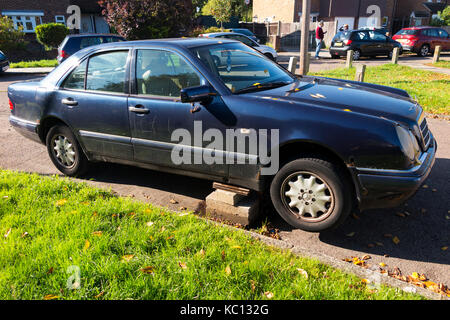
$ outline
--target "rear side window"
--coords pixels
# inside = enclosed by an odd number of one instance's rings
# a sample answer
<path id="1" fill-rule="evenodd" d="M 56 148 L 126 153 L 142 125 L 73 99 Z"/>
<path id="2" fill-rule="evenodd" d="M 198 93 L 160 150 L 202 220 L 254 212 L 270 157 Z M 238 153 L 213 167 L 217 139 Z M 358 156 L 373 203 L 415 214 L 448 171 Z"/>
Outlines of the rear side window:
<path id="1" fill-rule="evenodd" d="M 99 54 L 91 57 L 88 64 L 86 84 L 86 90 L 103 91 L 108 92 L 125 93 L 126 75 L 126 69 L 128 53 L 128 49 L 127 51 L 117 51 Z"/>
<path id="2" fill-rule="evenodd" d="M 413 35 L 417 34 L 417 30 L 411 29 L 403 29 L 399 31 L 395 34 L 398 35 Z"/>
<path id="3" fill-rule="evenodd" d="M 378 32 L 374 31 L 370 31 L 368 32 L 369 34 L 370 40 L 377 41 L 386 41 L 386 36 L 385 36 L 382 34 Z"/>
<path id="4" fill-rule="evenodd" d="M 341 31 L 343 32 L 338 32 L 335 36 L 333 40 L 335 41 L 344 40 L 348 40 L 350 38 L 351 34 L 351 32 L 349 31 Z"/>
<path id="5" fill-rule="evenodd" d="M 80 43 L 80 49 L 82 49 L 91 46 L 101 44 L 102 42 L 100 37 L 82 37 Z"/>
<path id="6" fill-rule="evenodd" d="M 444 30 L 442 29 L 438 29 L 439 36 L 442 38 L 448 38 L 448 33 Z"/>
<path id="7" fill-rule="evenodd" d="M 359 32 L 354 32 L 352 36 L 352 40 L 360 41 L 369 40 L 369 35 L 367 31 L 357 31 Z"/>
<path id="8" fill-rule="evenodd" d="M 78 67 L 73 70 L 70 74 L 64 81 L 62 87 L 67 89 L 84 90 L 85 74 L 86 72 L 87 60 L 83 61 Z"/>

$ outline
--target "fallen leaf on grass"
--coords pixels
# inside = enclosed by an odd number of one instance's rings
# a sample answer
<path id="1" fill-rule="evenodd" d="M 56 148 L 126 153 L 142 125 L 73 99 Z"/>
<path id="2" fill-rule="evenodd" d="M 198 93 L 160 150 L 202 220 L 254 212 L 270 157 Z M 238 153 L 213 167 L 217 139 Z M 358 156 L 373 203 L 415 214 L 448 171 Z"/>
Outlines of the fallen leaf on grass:
<path id="1" fill-rule="evenodd" d="M 13 228 L 9 228 L 5 234 L 4 233 L 4 238 L 7 238 L 9 235 L 12 229 Z"/>
<path id="2" fill-rule="evenodd" d="M 154 224 L 152 221 L 150 221 L 146 223 L 146 226 L 150 227 L 151 226 Z"/>
<path id="3" fill-rule="evenodd" d="M 97 231 L 93 232 L 94 237 L 95 236 L 99 236 L 98 237 L 102 236 L 102 231 Z"/>
<path id="4" fill-rule="evenodd" d="M 361 282 L 367 284 L 371 283 L 370 282 L 370 280 L 366 279 L 362 279 Z"/>
<path id="5" fill-rule="evenodd" d="M 21 236 L 21 238 L 24 238 L 30 235 L 29 234 L 28 232 L 24 232 Z"/>
<path id="6" fill-rule="evenodd" d="M 264 292 L 264 294 L 268 299 L 272 299 L 274 296 L 275 295 L 271 292 L 269 291 L 265 291 L 267 292 Z"/>
<path id="7" fill-rule="evenodd" d="M 178 264 L 180 268 L 185 269 L 187 269 L 187 265 L 185 263 L 179 262 Z"/>
<path id="8" fill-rule="evenodd" d="M 60 200 L 59 200 L 55 202 L 55 206 L 57 206 L 57 207 L 65 205 L 67 203 L 67 199 L 62 199 Z"/>
<path id="9" fill-rule="evenodd" d="M 52 266 L 47 272 L 47 274 L 52 274 L 54 270 L 54 269 Z"/>
<path id="10" fill-rule="evenodd" d="M 251 288 L 252 292 L 254 292 L 256 288 L 256 281 L 252 280 L 250 280 Z"/>
<path id="11" fill-rule="evenodd" d="M 396 236 L 395 235 L 392 239 L 393 243 L 397 245 L 400 241 L 400 239 Z"/>
<path id="12" fill-rule="evenodd" d="M 122 256 L 122 257 L 121 261 L 123 262 L 127 262 L 131 261 L 134 256 L 134 255 L 129 254 L 131 255 L 126 255 Z"/>
<path id="13" fill-rule="evenodd" d="M 365 255 L 360 259 L 362 260 L 366 260 L 371 259 L 371 256 L 369 255 Z"/>
<path id="14" fill-rule="evenodd" d="M 57 299 L 60 297 L 55 295 L 49 294 L 44 296 L 44 300 L 52 300 Z"/>
<path id="15" fill-rule="evenodd" d="M 151 266 L 147 266 L 145 267 L 140 269 L 140 271 L 146 274 L 153 274 L 154 272 L 153 270 L 155 269 Z"/>
<path id="16" fill-rule="evenodd" d="M 298 268 L 297 271 L 303 276 L 307 279 L 308 279 L 308 275 L 307 271 L 303 270 L 305 269 Z"/>
<path id="17" fill-rule="evenodd" d="M 229 275 L 231 274 L 231 269 L 229 265 L 225 268 L 225 270 L 226 274 Z"/>
<path id="18" fill-rule="evenodd" d="M 172 204 L 176 204 L 179 202 L 174 199 L 170 199 L 169 203 L 170 202 Z"/>
<path id="19" fill-rule="evenodd" d="M 379 267 L 386 267 L 386 264 L 382 262 L 378 264 L 381 266 Z"/>
<path id="20" fill-rule="evenodd" d="M 445 246 L 441 248 L 442 251 L 446 251 L 448 248 L 449 247 Z"/>
<path id="21" fill-rule="evenodd" d="M 103 296 L 104 292 L 104 291 L 100 292 L 98 295 L 94 296 L 95 299 L 97 299 L 102 296 Z"/>
<path id="22" fill-rule="evenodd" d="M 89 250 L 90 244 L 89 240 L 86 240 L 85 243 L 83 250 L 84 251 L 86 251 L 88 248 Z"/>

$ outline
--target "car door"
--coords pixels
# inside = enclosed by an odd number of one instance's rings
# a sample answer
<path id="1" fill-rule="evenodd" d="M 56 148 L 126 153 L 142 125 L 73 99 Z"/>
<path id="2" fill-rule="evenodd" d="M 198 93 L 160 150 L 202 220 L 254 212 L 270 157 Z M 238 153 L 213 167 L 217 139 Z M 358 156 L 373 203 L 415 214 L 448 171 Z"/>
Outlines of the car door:
<path id="1" fill-rule="evenodd" d="M 439 37 L 440 35 L 441 49 L 443 51 L 449 51 L 450 49 L 450 41 L 449 34 L 443 29 L 438 29 Z"/>
<path id="2" fill-rule="evenodd" d="M 371 51 L 373 55 L 385 55 L 392 50 L 391 46 L 387 40 L 387 37 L 378 32 L 374 31 L 370 31 L 368 32 L 371 44 Z"/>
<path id="3" fill-rule="evenodd" d="M 172 167 L 186 171 L 204 172 L 202 166 L 194 163 L 194 158 L 190 157 L 191 161 L 180 162 L 173 158 L 173 149 L 181 145 L 187 146 L 188 150 L 194 153 L 195 146 L 201 151 L 201 140 L 198 146 L 194 140 L 194 115 L 196 106 L 189 103 L 182 103 L 180 97 L 180 89 L 197 86 L 207 82 L 196 69 L 182 56 L 176 52 L 160 49 L 137 49 L 134 54 L 134 79 L 133 92 L 128 99 L 130 125 L 134 150 L 134 160 L 141 162 L 166 167 Z M 191 139 L 184 140 L 177 133 L 188 135 Z M 175 156 L 178 156 L 184 152 L 178 152 Z"/>
<path id="4" fill-rule="evenodd" d="M 353 50 L 359 49 L 363 55 L 372 55 L 374 50 L 373 44 L 370 40 L 369 35 L 367 31 L 355 31 L 354 33 L 353 31 L 351 38 L 353 42 L 354 40 L 353 47 L 352 45 Z"/>
<path id="5" fill-rule="evenodd" d="M 114 50 L 91 55 L 79 64 L 62 82 L 53 99 L 53 103 L 59 105 L 63 118 L 79 138 L 88 153 L 101 156 L 124 159 L 133 159 L 133 150 L 131 144 L 131 136 L 128 118 L 127 102 L 128 90 L 128 81 L 127 74 L 129 50 Z"/>
<path id="6" fill-rule="evenodd" d="M 434 29 L 428 29 L 429 35 L 431 39 L 431 50 L 433 51 L 436 46 L 441 45 L 442 48 L 442 42 L 437 29 L 433 28 Z"/>

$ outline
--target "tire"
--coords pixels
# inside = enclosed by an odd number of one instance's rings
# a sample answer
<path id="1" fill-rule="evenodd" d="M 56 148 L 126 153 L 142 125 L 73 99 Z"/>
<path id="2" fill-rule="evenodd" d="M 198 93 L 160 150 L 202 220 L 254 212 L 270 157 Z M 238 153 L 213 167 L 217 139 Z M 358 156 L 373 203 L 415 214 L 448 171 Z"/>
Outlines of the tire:
<path id="1" fill-rule="evenodd" d="M 76 177 L 82 175 L 87 171 L 89 162 L 71 130 L 66 125 L 56 125 L 50 129 L 46 137 L 46 144 L 48 153 L 52 161 L 59 171 L 68 176 Z"/>
<path id="2" fill-rule="evenodd" d="M 284 220 L 292 226 L 305 231 L 314 232 L 319 232 L 335 228 L 341 224 L 349 215 L 352 207 L 353 199 L 353 189 L 342 169 L 337 165 L 330 161 L 320 157 L 314 156 L 298 159 L 290 162 L 283 166 L 273 179 L 270 188 L 270 196 L 276 210 Z"/>
<path id="3" fill-rule="evenodd" d="M 353 55 L 353 60 L 356 61 L 360 59 L 361 57 L 361 51 L 359 50 L 354 50 Z"/>
<path id="4" fill-rule="evenodd" d="M 430 46 L 428 44 L 424 44 L 424 46 L 423 44 L 419 50 L 418 55 L 418 56 L 422 57 L 426 57 L 430 52 Z"/>

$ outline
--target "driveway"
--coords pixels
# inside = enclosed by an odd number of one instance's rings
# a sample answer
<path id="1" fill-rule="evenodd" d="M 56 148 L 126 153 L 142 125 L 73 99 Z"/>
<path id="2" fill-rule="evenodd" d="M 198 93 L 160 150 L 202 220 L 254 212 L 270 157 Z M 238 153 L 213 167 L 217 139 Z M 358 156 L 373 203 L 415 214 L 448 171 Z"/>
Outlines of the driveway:
<path id="1" fill-rule="evenodd" d="M 376 267 L 381 261 L 391 269 L 397 266 L 405 275 L 414 272 L 423 273 L 433 281 L 450 285 L 450 249 L 443 251 L 442 247 L 450 247 L 450 189 L 448 185 L 450 181 L 450 124 L 449 120 L 429 119 L 429 125 L 438 142 L 438 147 L 436 164 L 426 183 L 427 188 L 421 188 L 416 195 L 403 206 L 395 209 L 374 210 L 362 213 L 348 219 L 344 225 L 331 232 L 316 234 L 292 229 L 273 213 L 269 218 L 273 226 L 280 229 L 280 235 L 282 239 L 294 245 L 307 248 L 340 259 L 368 254 L 372 257 L 368 262 Z M 141 200 L 176 210 L 182 207 L 201 211 L 206 196 L 212 191 L 212 182 L 118 165 L 104 164 L 97 165 L 86 181 L 100 187 L 109 188 L 121 195 L 129 195 Z M 12 82 L 39 78 L 40 75 L 15 75 L 0 75 L 0 167 L 6 169 L 34 172 L 45 175 L 59 174 L 48 157 L 45 146 L 30 141 L 17 134 L 8 122 L 9 110 L 6 88 Z M 391 239 L 396 236 L 400 241 L 397 245 Z"/>

